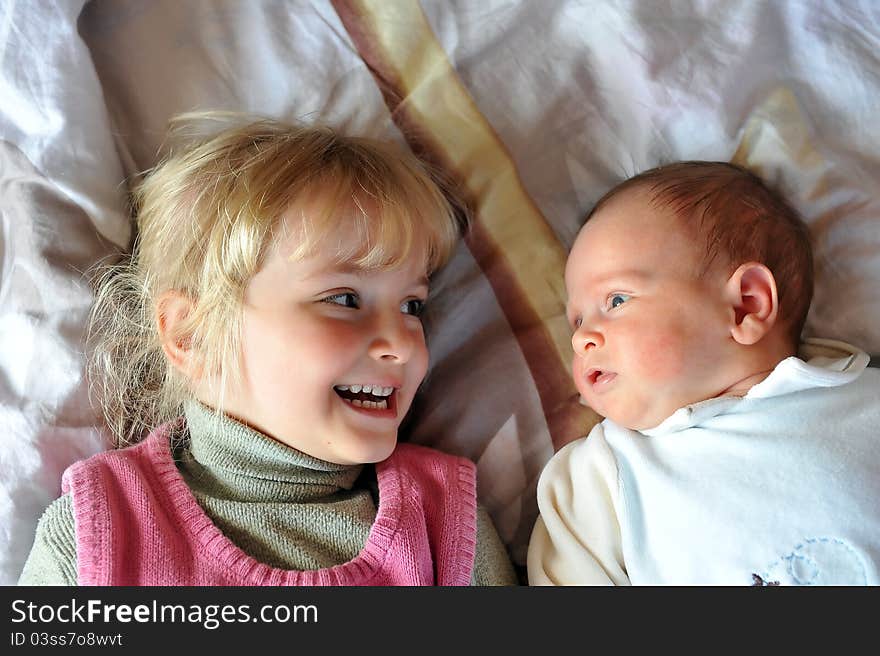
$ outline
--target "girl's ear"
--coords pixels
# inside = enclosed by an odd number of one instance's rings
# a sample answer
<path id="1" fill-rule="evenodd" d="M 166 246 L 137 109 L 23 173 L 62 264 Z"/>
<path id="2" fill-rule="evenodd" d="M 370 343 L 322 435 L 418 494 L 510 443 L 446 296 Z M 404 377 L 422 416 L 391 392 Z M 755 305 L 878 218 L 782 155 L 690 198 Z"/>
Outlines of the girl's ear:
<path id="1" fill-rule="evenodd" d="M 190 297 L 178 290 L 168 290 L 161 294 L 156 303 L 156 322 L 160 339 L 164 353 L 171 364 L 191 380 L 197 372 L 195 357 L 190 337 L 184 329 L 185 321 L 193 310 L 194 304 Z"/>
<path id="2" fill-rule="evenodd" d="M 733 322 L 730 327 L 731 335 L 736 342 L 743 345 L 755 344 L 771 331 L 777 320 L 779 307 L 776 282 L 773 274 L 765 265 L 755 262 L 748 262 L 738 267 L 725 284 L 725 292 L 733 313 Z"/>

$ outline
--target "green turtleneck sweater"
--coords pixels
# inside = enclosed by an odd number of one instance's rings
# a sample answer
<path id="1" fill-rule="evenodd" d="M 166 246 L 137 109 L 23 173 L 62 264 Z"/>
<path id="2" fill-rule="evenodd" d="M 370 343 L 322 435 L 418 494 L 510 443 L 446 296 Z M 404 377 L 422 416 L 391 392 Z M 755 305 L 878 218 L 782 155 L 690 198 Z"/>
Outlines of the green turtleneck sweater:
<path id="1" fill-rule="evenodd" d="M 355 558 L 366 542 L 377 511 L 378 490 L 374 466 L 340 465 L 318 460 L 193 402 L 185 407 L 187 431 L 174 446 L 174 457 L 184 480 L 207 515 L 238 547 L 259 561 L 280 569 L 310 570 L 332 567 Z M 51 503 L 38 523 L 34 544 L 19 580 L 19 585 L 77 585 L 76 539 L 72 500 L 68 493 Z M 472 585 L 516 585 L 517 579 L 505 549 L 488 514 L 480 507 L 477 514 L 477 543 Z"/>

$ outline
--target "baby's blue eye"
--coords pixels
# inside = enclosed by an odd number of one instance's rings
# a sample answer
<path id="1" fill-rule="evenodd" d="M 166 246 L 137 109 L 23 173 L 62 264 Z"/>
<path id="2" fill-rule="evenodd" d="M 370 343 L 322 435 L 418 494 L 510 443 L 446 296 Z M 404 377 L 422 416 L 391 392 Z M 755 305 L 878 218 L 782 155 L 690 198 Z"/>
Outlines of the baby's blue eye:
<path id="1" fill-rule="evenodd" d="M 608 301 L 608 305 L 610 309 L 614 309 L 628 301 L 630 299 L 629 295 L 617 293 L 611 295 Z"/>
<path id="2" fill-rule="evenodd" d="M 425 306 L 425 302 L 419 299 L 411 299 L 403 302 L 400 307 L 401 312 L 417 317 L 421 315 Z"/>
<path id="3" fill-rule="evenodd" d="M 357 294 L 346 292 L 344 293 L 335 294 L 321 299 L 324 303 L 334 304 L 350 308 L 357 308 L 359 307 Z"/>

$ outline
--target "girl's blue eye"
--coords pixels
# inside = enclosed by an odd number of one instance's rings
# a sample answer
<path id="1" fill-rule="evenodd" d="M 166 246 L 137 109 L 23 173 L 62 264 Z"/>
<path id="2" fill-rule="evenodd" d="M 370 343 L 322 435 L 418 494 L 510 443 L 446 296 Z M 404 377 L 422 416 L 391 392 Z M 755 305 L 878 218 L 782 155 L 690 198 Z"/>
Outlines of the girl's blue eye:
<path id="1" fill-rule="evenodd" d="M 425 302 L 419 299 L 411 299 L 403 302 L 400 307 L 401 312 L 417 317 L 421 315 L 425 306 Z"/>
<path id="2" fill-rule="evenodd" d="M 357 308 L 359 307 L 357 294 L 348 292 L 336 294 L 321 299 L 324 303 L 334 304 L 350 308 Z"/>
<path id="3" fill-rule="evenodd" d="M 617 293 L 610 296 L 608 302 L 609 309 L 613 309 L 623 304 L 630 299 L 629 295 Z"/>

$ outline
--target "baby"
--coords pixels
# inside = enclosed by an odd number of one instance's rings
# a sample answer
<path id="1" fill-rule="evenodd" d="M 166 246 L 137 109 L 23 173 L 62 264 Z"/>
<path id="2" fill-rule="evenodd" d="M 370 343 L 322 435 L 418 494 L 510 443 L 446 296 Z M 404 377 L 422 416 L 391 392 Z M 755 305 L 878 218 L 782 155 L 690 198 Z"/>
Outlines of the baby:
<path id="1" fill-rule="evenodd" d="M 539 516 L 528 547 L 529 584 L 694 584 L 747 585 L 880 583 L 880 450 L 876 439 L 880 416 L 880 371 L 866 368 L 870 358 L 859 348 L 826 339 L 799 340 L 812 297 L 813 269 L 808 230 L 788 203 L 747 170 L 724 162 L 682 162 L 650 170 L 620 184 L 599 200 L 573 245 L 566 265 L 567 313 L 573 333 L 573 378 L 585 402 L 606 418 L 587 436 L 564 447 L 547 464 L 538 483 Z"/>
<path id="2" fill-rule="evenodd" d="M 487 513 L 476 505 L 476 471 L 472 462 L 421 446 L 398 443 L 398 430 L 428 369 L 428 354 L 420 315 L 429 295 L 429 276 L 448 260 L 459 238 L 459 222 L 443 194 L 414 155 L 389 143 L 343 135 L 328 127 L 249 119 L 198 137 L 198 124 L 223 119 L 221 114 L 179 117 L 178 130 L 194 132 L 147 176 L 136 192 L 138 239 L 132 259 L 111 271 L 99 289 L 91 329 L 95 339 L 93 375 L 107 421 L 120 448 L 68 467 L 62 482 L 63 495 L 45 511 L 19 583 L 66 585 L 450 585 L 517 583 L 512 565 Z"/>

